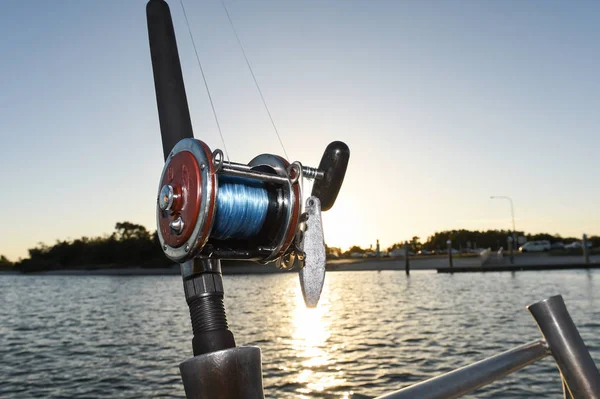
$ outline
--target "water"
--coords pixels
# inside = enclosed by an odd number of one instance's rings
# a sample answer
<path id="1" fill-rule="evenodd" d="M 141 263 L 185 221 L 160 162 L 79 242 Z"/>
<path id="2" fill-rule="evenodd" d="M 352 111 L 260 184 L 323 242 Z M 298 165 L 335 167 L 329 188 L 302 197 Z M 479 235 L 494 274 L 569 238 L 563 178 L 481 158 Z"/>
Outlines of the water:
<path id="1" fill-rule="evenodd" d="M 275 398 L 343 398 L 355 393 L 376 396 L 539 338 L 539 331 L 524 305 L 561 292 L 596 362 L 600 365 L 600 273 L 593 271 L 540 272 L 440 275 L 430 272 L 415 272 L 408 279 L 400 272 L 348 272 L 328 274 L 322 300 L 317 310 L 304 309 L 296 274 L 225 277 L 226 303 L 231 328 L 239 344 L 258 345 L 262 348 L 265 396 Z M 0 275 L 0 398 L 67 397 L 100 398 L 183 397 L 177 364 L 191 356 L 191 328 L 179 277 L 27 276 Z M 562 398 L 559 374 L 551 359 L 546 359 L 473 394 L 478 398 Z"/>

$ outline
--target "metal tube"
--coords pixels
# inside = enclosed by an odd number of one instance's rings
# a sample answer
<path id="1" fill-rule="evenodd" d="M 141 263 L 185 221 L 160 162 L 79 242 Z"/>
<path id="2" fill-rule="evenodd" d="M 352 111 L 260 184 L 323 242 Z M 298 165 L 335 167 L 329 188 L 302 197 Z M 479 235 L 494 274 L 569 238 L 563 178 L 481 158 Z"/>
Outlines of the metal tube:
<path id="1" fill-rule="evenodd" d="M 600 374 L 569 313 L 561 296 L 557 295 L 529 306 L 528 308 L 538 325 L 546 341 L 572 397 L 577 399 L 584 398 L 600 398 Z"/>
<path id="2" fill-rule="evenodd" d="M 537 341 L 516 348 L 473 364 L 411 386 L 390 394 L 379 397 L 378 399 L 445 399 L 458 398 L 539 360 L 548 355 L 547 349 L 543 341 Z"/>
<path id="3" fill-rule="evenodd" d="M 302 166 L 302 171 L 305 178 L 314 179 L 320 180 L 324 178 L 324 172 L 316 168 L 311 167 L 307 166 Z M 224 161 L 222 167 L 228 168 L 229 170 L 236 169 L 246 171 L 253 171 L 252 167 L 248 165 L 229 161 Z"/>
<path id="4" fill-rule="evenodd" d="M 187 399 L 210 399 L 214 398 L 227 399 L 263 399 L 262 373 L 261 362 L 261 353 L 259 347 L 237 347 L 196 356 L 180 364 L 180 370 Z"/>
<path id="5" fill-rule="evenodd" d="M 258 172 L 249 169 L 245 169 L 237 168 L 237 166 L 233 167 L 225 163 L 219 173 L 226 175 L 256 179 L 266 182 L 272 183 L 285 184 L 289 184 L 289 179 L 278 175 Z"/>
<path id="6" fill-rule="evenodd" d="M 185 138 L 193 138 L 193 132 L 177 46 L 171 15 L 168 4 L 162 0 L 150 0 L 147 4 L 146 9 L 149 41 L 153 71 L 163 148 L 164 158 L 166 160 L 170 152 L 177 142 Z"/>
<path id="7" fill-rule="evenodd" d="M 246 164 L 239 163 L 230 161 L 224 161 L 223 163 L 223 167 L 227 167 L 230 169 L 236 169 L 245 170 L 249 171 L 252 170 L 252 167 Z"/>

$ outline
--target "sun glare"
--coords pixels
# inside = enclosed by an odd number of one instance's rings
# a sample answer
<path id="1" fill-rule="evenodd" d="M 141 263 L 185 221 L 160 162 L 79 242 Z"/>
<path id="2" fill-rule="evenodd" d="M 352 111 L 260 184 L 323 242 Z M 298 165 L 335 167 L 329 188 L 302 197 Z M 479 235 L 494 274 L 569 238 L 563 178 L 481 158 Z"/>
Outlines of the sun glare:
<path id="1" fill-rule="evenodd" d="M 360 234 L 357 235 L 357 228 L 349 228 L 348 222 L 349 216 L 355 214 L 356 209 L 352 200 L 345 198 L 340 198 L 336 203 L 334 207 L 330 210 L 322 214 L 323 220 L 323 225 L 326 242 L 329 246 L 338 247 L 346 249 L 353 245 L 361 242 Z"/>
<path id="2" fill-rule="evenodd" d="M 303 371 L 299 373 L 297 381 L 306 387 L 298 391 L 303 394 L 308 395 L 312 392 L 321 392 L 328 388 L 340 385 L 345 382 L 341 372 L 334 367 L 335 360 L 331 356 L 328 340 L 331 334 L 330 329 L 330 319 L 329 315 L 330 307 L 327 283 L 325 284 L 319 305 L 315 308 L 306 308 L 300 288 L 296 288 L 296 296 L 293 320 L 294 330 L 292 336 Z M 308 398 L 310 396 L 300 396 Z"/>

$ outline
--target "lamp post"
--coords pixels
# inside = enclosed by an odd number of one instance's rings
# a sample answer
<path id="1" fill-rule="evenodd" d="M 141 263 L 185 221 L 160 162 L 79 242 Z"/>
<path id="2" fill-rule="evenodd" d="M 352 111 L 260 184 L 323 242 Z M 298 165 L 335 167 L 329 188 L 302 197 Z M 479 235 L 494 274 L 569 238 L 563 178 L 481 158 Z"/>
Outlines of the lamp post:
<path id="1" fill-rule="evenodd" d="M 511 213 L 512 221 L 512 245 L 510 249 L 510 253 L 511 263 L 512 263 L 514 258 L 513 255 L 513 249 L 515 245 L 518 245 L 518 242 L 516 238 L 515 220 L 514 215 L 514 206 L 512 198 L 508 196 L 491 196 L 490 199 L 499 199 L 508 200 L 510 204 Z"/>

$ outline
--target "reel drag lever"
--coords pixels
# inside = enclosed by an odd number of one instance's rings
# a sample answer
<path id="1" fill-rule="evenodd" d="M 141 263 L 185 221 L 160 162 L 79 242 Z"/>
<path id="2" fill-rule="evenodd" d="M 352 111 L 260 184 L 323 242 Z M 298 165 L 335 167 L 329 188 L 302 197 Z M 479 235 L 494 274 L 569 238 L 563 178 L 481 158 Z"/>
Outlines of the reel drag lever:
<path id="1" fill-rule="evenodd" d="M 302 249 L 304 253 L 304 265 L 299 273 L 300 282 L 301 288 L 305 303 L 309 308 L 313 308 L 317 306 L 324 284 L 326 268 L 326 254 L 321 216 L 321 211 L 320 200 L 316 197 L 312 196 L 307 199 L 306 211 L 308 218 L 306 222 L 306 227 L 301 244 Z"/>
<path id="2" fill-rule="evenodd" d="M 326 266 L 326 254 L 321 215 L 321 211 L 327 211 L 333 206 L 343 182 L 349 159 L 350 152 L 348 146 L 339 140 L 329 144 L 325 150 L 318 169 L 308 168 L 316 176 L 311 195 L 307 200 L 306 207 L 306 227 L 297 246 L 304 252 L 304 258 L 299 260 L 302 267 L 299 274 L 301 288 L 306 305 L 310 308 L 317 306 L 324 285 Z"/>

